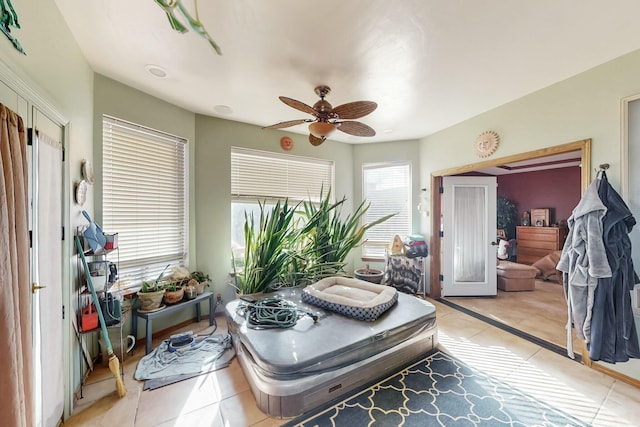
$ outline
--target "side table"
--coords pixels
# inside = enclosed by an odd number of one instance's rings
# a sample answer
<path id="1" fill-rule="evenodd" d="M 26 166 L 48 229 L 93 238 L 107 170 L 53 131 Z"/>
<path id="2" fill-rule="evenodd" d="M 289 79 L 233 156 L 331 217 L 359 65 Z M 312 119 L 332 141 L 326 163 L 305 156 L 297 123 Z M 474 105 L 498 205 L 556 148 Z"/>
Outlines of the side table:
<path id="1" fill-rule="evenodd" d="M 152 343 L 152 323 L 153 319 L 162 317 L 180 310 L 189 306 L 195 305 L 196 311 L 196 316 L 198 323 L 201 319 L 201 314 L 200 303 L 208 299 L 209 306 L 209 325 L 214 326 L 215 303 L 213 293 L 209 292 L 205 292 L 190 300 L 185 300 L 173 305 L 168 305 L 161 310 L 148 312 L 140 311 L 136 307 L 132 313 L 132 335 L 137 338 L 138 317 L 146 320 L 145 355 L 151 351 Z"/>

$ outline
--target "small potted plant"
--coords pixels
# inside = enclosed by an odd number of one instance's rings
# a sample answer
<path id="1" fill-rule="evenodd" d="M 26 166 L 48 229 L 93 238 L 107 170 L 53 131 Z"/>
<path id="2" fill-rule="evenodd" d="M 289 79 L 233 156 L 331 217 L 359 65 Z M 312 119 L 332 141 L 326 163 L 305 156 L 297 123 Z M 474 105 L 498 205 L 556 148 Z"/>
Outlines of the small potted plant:
<path id="1" fill-rule="evenodd" d="M 201 271 L 192 271 L 191 274 L 191 278 L 197 282 L 196 289 L 197 296 L 203 293 L 205 288 L 209 286 L 209 281 L 211 280 L 209 275 Z"/>
<path id="2" fill-rule="evenodd" d="M 168 264 L 153 282 L 144 281 L 141 288 L 137 293 L 140 304 L 139 311 L 150 311 L 159 309 L 161 305 L 165 291 L 164 287 L 160 283 L 160 281 L 163 276 L 165 271 L 168 267 Z"/>
<path id="3" fill-rule="evenodd" d="M 137 294 L 140 304 L 139 311 L 148 311 L 155 310 L 159 308 L 162 302 L 165 291 L 165 289 L 160 286 L 157 280 L 154 282 L 143 282 L 141 288 Z"/>
<path id="4" fill-rule="evenodd" d="M 165 290 L 163 298 L 164 304 L 175 304 L 183 300 L 184 294 L 184 288 L 175 281 L 171 280 L 162 286 Z"/>

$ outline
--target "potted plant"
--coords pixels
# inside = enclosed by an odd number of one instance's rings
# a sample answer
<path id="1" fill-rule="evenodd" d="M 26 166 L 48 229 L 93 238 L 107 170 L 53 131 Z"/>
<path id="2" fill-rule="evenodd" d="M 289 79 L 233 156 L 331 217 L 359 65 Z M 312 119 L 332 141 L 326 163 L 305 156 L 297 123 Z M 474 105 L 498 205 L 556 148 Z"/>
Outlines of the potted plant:
<path id="1" fill-rule="evenodd" d="M 260 213 L 257 224 L 253 214 L 245 214 L 244 234 L 245 240 L 245 246 L 243 267 L 239 270 L 234 262 L 234 286 L 239 294 L 251 294 L 269 291 L 279 286 L 278 282 L 288 265 L 291 254 L 290 249 L 292 239 L 295 239 L 296 233 L 294 225 L 295 206 L 290 206 L 286 200 L 283 204 L 279 201 L 269 210 L 264 203 L 259 203 Z"/>
<path id="2" fill-rule="evenodd" d="M 510 200 L 503 196 L 497 196 L 497 203 L 496 211 L 497 219 L 497 229 L 501 229 L 505 230 L 507 237 L 511 237 L 515 236 L 515 226 L 517 222 L 518 214 L 516 205 Z"/>
<path id="3" fill-rule="evenodd" d="M 209 275 L 201 271 L 194 271 L 190 273 L 192 279 L 193 279 L 197 282 L 196 289 L 196 293 L 199 295 L 203 293 L 205 288 L 209 286 L 209 282 L 211 279 Z"/>
<path id="4" fill-rule="evenodd" d="M 296 241 L 300 243 L 297 260 L 303 260 L 304 268 L 297 267 L 304 273 L 302 275 L 307 282 L 313 282 L 332 275 L 346 274 L 346 259 L 351 251 L 362 244 L 365 232 L 372 227 L 391 218 L 394 214 L 387 215 L 367 224 L 361 223 L 370 206 L 364 199 L 352 214 L 344 215 L 342 209 L 347 199 L 344 197 L 336 202 L 331 202 L 331 189 L 326 195 L 319 204 L 308 201 L 303 202 L 303 216 L 306 222 L 300 233 L 300 237 Z"/>
<path id="5" fill-rule="evenodd" d="M 260 203 L 260 219 L 256 225 L 253 215 L 245 215 L 245 246 L 243 268 L 237 268 L 233 261 L 235 285 L 238 292 L 243 294 L 269 291 L 284 286 L 299 286 L 314 282 L 324 277 L 342 274 L 346 275 L 346 259 L 350 252 L 362 243 L 365 231 L 371 227 L 388 219 L 394 215 L 388 215 L 368 224 L 360 224 L 369 206 L 364 200 L 351 215 L 343 215 L 341 210 L 347 199 L 331 202 L 331 190 L 322 199 L 320 203 L 306 201 L 296 206 L 278 203 L 270 210 Z"/>
<path id="6" fill-rule="evenodd" d="M 141 289 L 136 293 L 140 303 L 139 311 L 149 311 L 158 309 L 161 305 L 165 291 L 164 287 L 159 283 L 164 274 L 164 271 L 168 268 L 168 264 L 153 282 L 143 281 Z"/>
<path id="7" fill-rule="evenodd" d="M 141 288 L 138 292 L 137 295 L 140 302 L 140 307 L 138 308 L 142 311 L 148 311 L 158 309 L 161 305 L 165 291 L 165 289 L 160 286 L 157 281 L 153 282 L 144 281 Z"/>
<path id="8" fill-rule="evenodd" d="M 171 280 L 162 286 L 165 290 L 163 298 L 164 304 L 175 304 L 179 302 L 183 299 L 184 293 L 184 288 L 175 281 Z"/>

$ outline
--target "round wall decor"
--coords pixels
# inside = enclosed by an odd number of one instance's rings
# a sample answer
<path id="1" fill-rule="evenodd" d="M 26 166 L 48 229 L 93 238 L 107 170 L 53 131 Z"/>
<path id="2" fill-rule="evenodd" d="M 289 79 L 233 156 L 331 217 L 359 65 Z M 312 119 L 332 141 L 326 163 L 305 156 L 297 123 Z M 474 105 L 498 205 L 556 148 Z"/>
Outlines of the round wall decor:
<path id="1" fill-rule="evenodd" d="M 83 179 L 78 183 L 77 184 L 75 190 L 75 200 L 78 205 L 83 206 L 86 201 L 88 186 L 87 182 Z"/>
<path id="2" fill-rule="evenodd" d="M 474 151 L 477 156 L 482 158 L 487 157 L 493 154 L 496 150 L 499 144 L 499 137 L 497 133 L 493 131 L 486 131 L 479 135 L 476 139 L 474 143 Z"/>
<path id="3" fill-rule="evenodd" d="M 283 150 L 288 151 L 292 149 L 293 147 L 293 141 L 290 137 L 286 136 L 285 136 L 280 139 L 280 145 Z"/>

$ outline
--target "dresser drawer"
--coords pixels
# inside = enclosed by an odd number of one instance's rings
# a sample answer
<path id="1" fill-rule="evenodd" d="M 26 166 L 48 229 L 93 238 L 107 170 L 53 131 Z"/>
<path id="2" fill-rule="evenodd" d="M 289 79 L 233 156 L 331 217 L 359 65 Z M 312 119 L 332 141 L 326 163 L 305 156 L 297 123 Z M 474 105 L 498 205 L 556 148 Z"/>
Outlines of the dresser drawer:
<path id="1" fill-rule="evenodd" d="M 532 264 L 541 258 L 552 252 L 562 249 L 567 233 L 567 229 L 563 227 L 545 227 L 523 226 L 517 226 L 517 262 L 524 264 Z"/>

